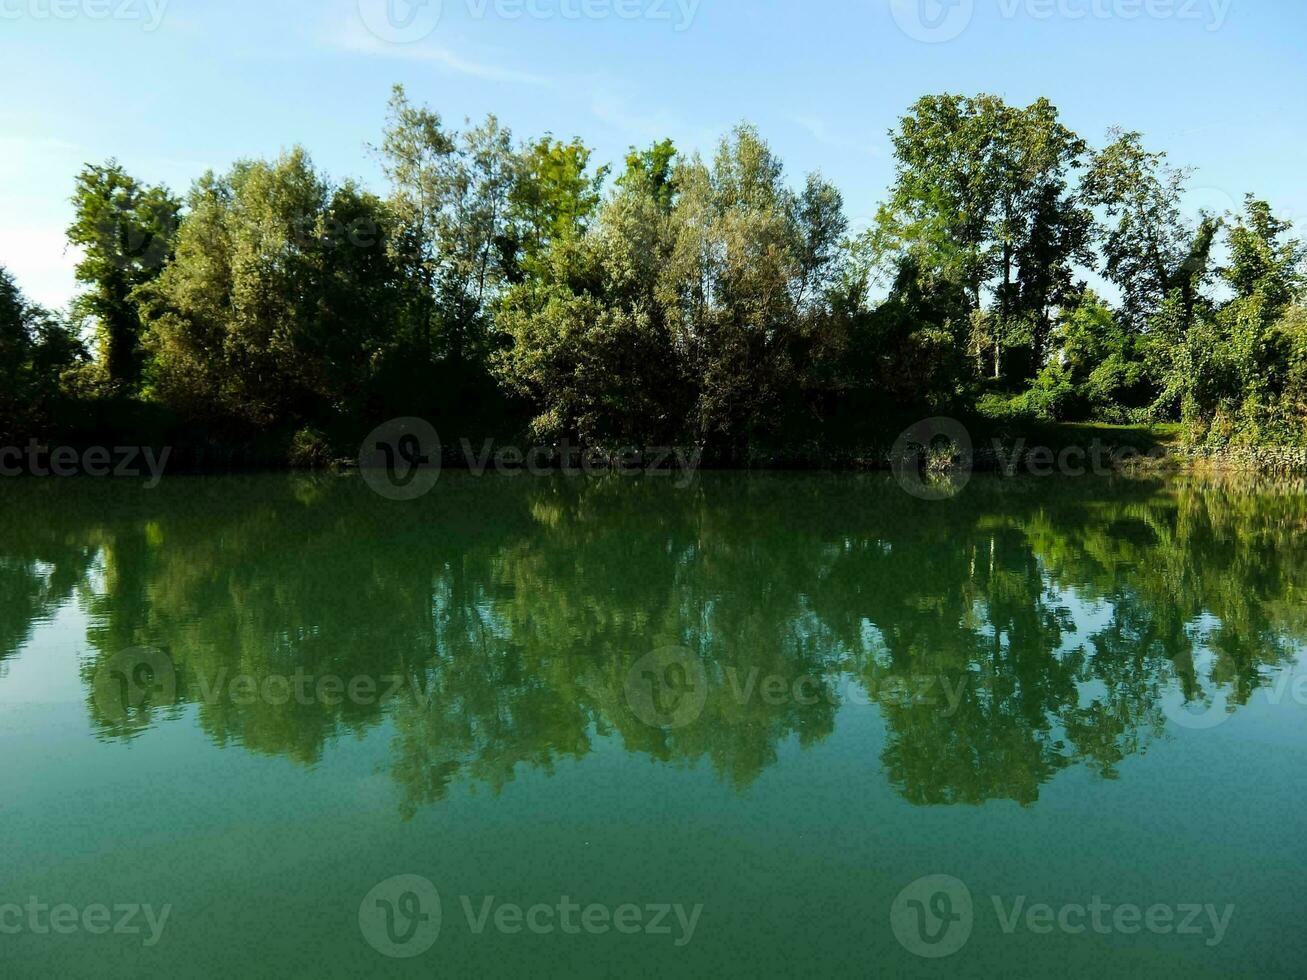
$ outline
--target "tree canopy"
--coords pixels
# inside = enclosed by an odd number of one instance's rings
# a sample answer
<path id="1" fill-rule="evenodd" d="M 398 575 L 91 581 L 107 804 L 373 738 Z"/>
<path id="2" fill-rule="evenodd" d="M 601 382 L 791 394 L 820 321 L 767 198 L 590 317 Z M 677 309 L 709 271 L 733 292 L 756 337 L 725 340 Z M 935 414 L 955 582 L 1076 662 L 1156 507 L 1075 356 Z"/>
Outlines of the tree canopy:
<path id="1" fill-rule="evenodd" d="M 34 311 L 7 277 L 0 292 L 0 373 L 41 379 L 42 390 L 76 398 L 130 398 L 171 411 L 182 423 L 290 436 L 321 432 L 345 445 L 379 418 L 420 414 L 461 435 L 505 425 L 608 447 L 685 442 L 729 463 L 771 448 L 873 439 L 877 416 L 928 409 L 1053 421 L 1182 422 L 1193 441 L 1306 443 L 1304 251 L 1289 222 L 1254 194 L 1237 214 L 1186 213 L 1188 175 L 1135 131 L 1112 130 L 1099 148 L 1073 131 L 1048 99 L 1017 107 L 994 95 L 931 94 L 914 103 L 891 131 L 895 176 L 871 229 L 851 237 L 840 191 L 819 175 L 792 175 L 756 128 L 738 125 L 707 159 L 664 140 L 630 151 L 615 175 L 581 139 L 548 135 L 520 141 L 493 115 L 457 129 L 395 87 L 375 153 L 389 185 L 382 194 L 317 172 L 303 148 L 202 176 L 181 200 L 108 161 L 77 175 L 68 237 L 85 290 L 64 317 Z M 35 425 L 20 416 L 9 384 L 8 428 Z M 78 367 L 83 336 L 95 365 Z"/>

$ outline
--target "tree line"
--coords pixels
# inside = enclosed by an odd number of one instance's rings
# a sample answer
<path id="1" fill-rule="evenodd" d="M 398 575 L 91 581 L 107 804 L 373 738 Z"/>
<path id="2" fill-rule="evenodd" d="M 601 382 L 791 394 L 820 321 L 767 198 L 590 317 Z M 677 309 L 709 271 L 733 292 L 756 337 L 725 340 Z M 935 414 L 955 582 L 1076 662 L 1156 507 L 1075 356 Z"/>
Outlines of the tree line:
<path id="1" fill-rule="evenodd" d="M 708 159 L 664 141 L 631 152 L 619 167 L 597 166 L 584 142 L 546 137 L 519 143 L 494 116 L 458 131 L 396 86 L 375 153 L 388 181 L 386 197 L 320 173 L 302 148 L 202 176 L 183 198 L 137 180 L 112 159 L 77 175 L 68 240 L 83 256 L 75 271 L 83 290 L 66 312 L 32 306 L 0 269 L 0 434 L 13 437 L 104 419 L 160 418 L 182 437 L 238 444 L 270 439 L 296 463 L 323 462 L 382 418 L 421 414 L 452 434 L 529 429 L 536 439 L 572 438 L 596 446 L 695 443 L 721 461 L 740 461 L 761 447 L 834 445 L 883 438 L 884 418 L 927 409 L 1013 421 L 1181 422 L 1193 442 L 1307 443 L 1307 316 L 1303 245 L 1266 201 L 1250 194 L 1239 213 L 1186 216 L 1183 203 L 1190 176 L 1133 132 L 1113 131 L 1099 148 L 1072 132 L 1046 98 L 1019 108 L 993 96 L 931 95 L 913 104 L 891 133 L 896 175 L 869 231 L 852 235 L 840 190 L 815 173 L 795 183 L 756 128 L 739 125 Z"/>

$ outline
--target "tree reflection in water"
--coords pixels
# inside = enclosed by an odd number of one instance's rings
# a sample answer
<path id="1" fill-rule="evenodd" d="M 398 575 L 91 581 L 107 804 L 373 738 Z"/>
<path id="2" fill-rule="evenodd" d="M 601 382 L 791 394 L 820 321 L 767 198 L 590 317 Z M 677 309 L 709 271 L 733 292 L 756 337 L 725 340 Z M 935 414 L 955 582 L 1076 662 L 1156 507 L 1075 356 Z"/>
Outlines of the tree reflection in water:
<path id="1" fill-rule="evenodd" d="M 1307 497 L 1296 489 L 1211 482 L 976 480 L 953 501 L 920 502 L 880 476 L 706 476 L 685 492 L 657 479 L 486 478 L 449 473 L 425 500 L 403 505 L 375 498 L 357 478 L 295 477 L 172 479 L 153 492 L 108 482 L 11 483 L 0 516 L 0 665 L 64 604 L 77 603 L 89 622 L 83 674 L 91 720 L 103 738 L 130 738 L 191 709 L 212 741 L 314 764 L 334 738 L 393 725 L 391 768 L 406 815 L 441 799 L 456 781 L 471 780 L 499 790 L 522 765 L 547 772 L 561 760 L 583 758 L 604 738 L 670 766 L 706 764 L 742 791 L 773 763 L 783 742 L 813 745 L 832 735 L 842 704 L 875 702 L 886 726 L 884 773 L 905 800 L 926 805 L 1038 800 L 1040 787 L 1069 766 L 1085 765 L 1106 780 L 1168 729 L 1167 697 L 1236 710 L 1294 660 L 1307 628 L 1301 596 L 1307 581 Z M 625 699 L 627 674 L 640 657 L 662 647 L 685 647 L 702 664 L 708 687 L 704 710 L 687 726 L 665 730 L 642 722 Z M 95 677 L 115 655 L 134 647 L 159 647 L 177 668 L 175 702 L 106 712 L 95 694 Z M 242 697 L 226 683 L 240 674 L 262 681 L 294 676 L 374 679 L 375 697 Z"/>

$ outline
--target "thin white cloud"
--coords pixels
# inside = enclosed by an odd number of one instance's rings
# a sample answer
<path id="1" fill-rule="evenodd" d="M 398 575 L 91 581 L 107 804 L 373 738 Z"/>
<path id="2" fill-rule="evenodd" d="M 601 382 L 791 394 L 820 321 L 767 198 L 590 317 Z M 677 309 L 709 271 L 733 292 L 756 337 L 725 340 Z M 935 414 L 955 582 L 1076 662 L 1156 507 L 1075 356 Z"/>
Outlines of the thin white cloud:
<path id="1" fill-rule="evenodd" d="M 83 148 L 77 144 L 56 138 L 44 137 L 0 136 L 0 153 L 6 156 L 22 153 L 40 153 L 44 154 L 57 153 L 74 153 L 81 152 Z"/>
<path id="2" fill-rule="evenodd" d="M 672 137 L 676 142 L 682 152 L 711 152 L 725 131 L 715 132 L 703 126 L 689 124 L 677 117 L 662 111 L 651 114 L 632 109 L 629 100 L 613 92 L 611 86 L 595 80 L 592 87 L 597 93 L 591 100 L 591 113 L 604 124 L 623 133 L 626 138 L 649 142 Z"/>
<path id="3" fill-rule="evenodd" d="M 791 118 L 793 122 L 811 134 L 818 142 L 829 145 L 833 142 L 827 124 L 817 117 L 796 115 Z"/>
<path id="4" fill-rule="evenodd" d="M 832 133 L 831 128 L 826 121 L 818 117 L 807 115 L 791 115 L 789 120 L 810 134 L 818 143 L 832 148 L 862 152 L 874 157 L 885 157 L 885 152 L 880 146 L 865 144 L 855 140 L 844 138 Z"/>
<path id="5" fill-rule="evenodd" d="M 423 62 L 438 65 L 453 73 L 490 81 L 546 87 L 552 84 L 548 78 L 499 66 L 471 60 L 448 48 L 432 46 L 423 43 L 403 44 L 386 43 L 368 32 L 360 24 L 351 24 L 349 29 L 328 39 L 329 45 L 338 50 L 361 55 L 399 60 Z"/>

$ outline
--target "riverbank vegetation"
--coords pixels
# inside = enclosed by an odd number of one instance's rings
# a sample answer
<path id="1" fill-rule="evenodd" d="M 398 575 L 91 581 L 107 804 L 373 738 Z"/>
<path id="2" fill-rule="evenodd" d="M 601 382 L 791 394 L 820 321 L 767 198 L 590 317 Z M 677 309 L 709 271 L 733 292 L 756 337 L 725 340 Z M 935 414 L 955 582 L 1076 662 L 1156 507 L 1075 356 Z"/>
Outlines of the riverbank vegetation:
<path id="1" fill-rule="evenodd" d="M 141 181 L 110 160 L 76 176 L 69 244 L 79 249 L 81 293 L 66 312 L 37 309 L 0 270 L 0 437 L 171 443 L 191 462 L 315 462 L 352 454 L 366 431 L 391 416 L 425 416 L 448 438 L 525 435 L 605 446 L 696 444 L 718 463 L 746 462 L 773 450 L 822 457 L 891 443 L 906 420 L 944 413 L 1014 430 L 1057 422 L 1180 426 L 1186 441 L 1199 445 L 1307 445 L 1307 308 L 1303 246 L 1271 204 L 1250 193 L 1235 213 L 1185 215 L 1188 175 L 1134 132 L 1118 131 L 1094 145 L 1070 129 L 1046 99 L 1021 108 L 991 96 L 928 95 L 909 108 L 892 132 L 896 176 L 870 230 L 853 235 L 839 190 L 818 175 L 794 179 L 756 129 L 739 125 L 707 159 L 664 140 L 605 167 L 579 139 L 517 139 L 493 117 L 458 129 L 396 88 L 374 153 L 388 179 L 384 194 L 321 174 L 303 148 L 204 175 L 183 195 Z"/>

